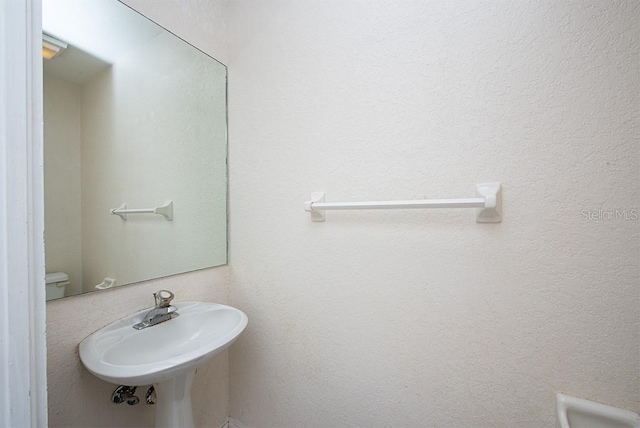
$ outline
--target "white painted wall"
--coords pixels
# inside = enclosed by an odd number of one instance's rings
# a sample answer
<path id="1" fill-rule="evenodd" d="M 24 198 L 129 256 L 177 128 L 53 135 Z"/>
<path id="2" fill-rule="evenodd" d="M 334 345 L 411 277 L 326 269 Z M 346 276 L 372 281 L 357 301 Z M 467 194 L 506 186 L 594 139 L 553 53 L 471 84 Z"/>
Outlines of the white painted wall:
<path id="1" fill-rule="evenodd" d="M 159 1 L 137 0 L 122 0 L 122 2 L 139 11 L 152 20 L 190 43 L 208 53 L 226 65 L 228 60 L 227 37 L 227 25 L 226 12 L 228 0 L 163 0 Z"/>
<path id="2" fill-rule="evenodd" d="M 81 195 L 81 87 L 58 79 L 45 77 L 43 83 L 44 91 L 44 133 L 45 233 L 46 240 L 45 265 L 48 273 L 57 272 L 64 272 L 68 274 L 70 283 L 65 289 L 65 294 L 72 295 L 82 292 L 82 228 Z"/>
<path id="3" fill-rule="evenodd" d="M 231 246 L 231 303 L 248 313 L 250 324 L 230 353 L 231 416 L 252 427 L 337 426 L 541 427 L 554 425 L 554 393 L 562 392 L 640 411 L 639 220 L 584 220 L 582 210 L 640 209 L 638 122 L 640 8 L 634 1 L 541 2 L 431 1 L 271 1 L 235 0 L 229 3 Z M 500 224 L 475 224 L 472 212 L 329 212 L 327 223 L 311 223 L 302 206 L 312 191 L 326 191 L 330 201 L 472 196 L 473 183 L 497 180 L 504 184 L 504 221 Z"/>
<path id="4" fill-rule="evenodd" d="M 115 386 L 99 380 L 84 369 L 77 354 L 77 345 L 84 337 L 110 322 L 152 304 L 152 292 L 164 288 L 172 290 L 178 300 L 199 300 L 226 303 L 228 296 L 228 267 L 219 267 L 131 286 L 54 301 L 47 303 L 48 386 L 49 390 L 49 427 L 90 426 L 152 426 L 154 422 L 153 408 L 140 405 L 133 407 L 112 405 L 109 400 Z M 200 1 L 182 2 L 174 1 L 152 2 L 141 1 L 129 3 L 177 34 L 214 56 L 224 61 L 226 53 L 221 22 L 224 18 L 223 1 Z M 221 426 L 228 414 L 228 381 L 227 354 L 223 353 L 198 372 L 194 387 L 194 406 L 196 425 L 201 426 Z M 189 15 L 190 24 L 185 26 L 183 14 Z"/>

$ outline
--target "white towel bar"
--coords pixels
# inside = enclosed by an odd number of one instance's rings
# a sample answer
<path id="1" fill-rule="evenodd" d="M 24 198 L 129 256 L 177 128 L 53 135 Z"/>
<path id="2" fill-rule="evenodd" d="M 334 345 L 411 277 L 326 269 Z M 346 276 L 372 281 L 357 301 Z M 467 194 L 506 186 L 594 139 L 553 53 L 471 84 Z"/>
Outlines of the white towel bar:
<path id="1" fill-rule="evenodd" d="M 310 201 L 305 202 L 305 211 L 310 212 L 311 220 L 315 222 L 322 222 L 326 220 L 324 210 L 349 210 L 372 209 L 420 209 L 443 208 L 476 208 L 476 221 L 480 223 L 496 223 L 501 222 L 501 183 L 484 183 L 476 185 L 476 198 L 449 199 L 415 200 L 383 201 L 347 202 L 325 202 L 326 196 L 324 192 L 313 193 Z"/>
<path id="2" fill-rule="evenodd" d="M 122 220 L 127 220 L 127 214 L 158 214 L 164 216 L 165 219 L 169 221 L 173 220 L 173 201 L 168 201 L 162 206 L 153 208 L 145 209 L 127 209 L 127 205 L 126 203 L 122 205 L 118 208 L 111 209 L 110 212 L 111 214 L 120 216 Z"/>

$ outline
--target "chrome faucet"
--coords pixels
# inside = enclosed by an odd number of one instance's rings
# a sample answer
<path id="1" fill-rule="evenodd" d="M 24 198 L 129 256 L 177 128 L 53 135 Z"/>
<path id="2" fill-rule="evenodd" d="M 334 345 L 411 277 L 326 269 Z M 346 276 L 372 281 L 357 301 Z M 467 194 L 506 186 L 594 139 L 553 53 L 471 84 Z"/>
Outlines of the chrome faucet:
<path id="1" fill-rule="evenodd" d="M 156 293 L 154 293 L 155 307 L 146 314 L 141 322 L 133 326 L 133 328 L 140 330 L 172 319 L 178 316 L 177 309 L 175 306 L 170 304 L 174 297 L 172 292 L 165 290 L 161 290 Z"/>

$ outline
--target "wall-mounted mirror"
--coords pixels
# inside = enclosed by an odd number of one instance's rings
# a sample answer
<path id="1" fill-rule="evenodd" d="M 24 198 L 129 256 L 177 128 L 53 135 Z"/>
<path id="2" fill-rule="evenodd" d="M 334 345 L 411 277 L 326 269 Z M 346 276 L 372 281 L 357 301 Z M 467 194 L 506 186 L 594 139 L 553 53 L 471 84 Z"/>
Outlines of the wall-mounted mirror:
<path id="1" fill-rule="evenodd" d="M 47 276 L 47 300 L 225 264 L 227 260 L 226 67 L 222 64 L 116 0 L 43 0 L 43 58 L 44 88 L 45 256 Z M 153 214 L 156 209 L 171 201 L 172 215 Z M 117 215 L 112 210 L 119 209 L 144 211 Z"/>

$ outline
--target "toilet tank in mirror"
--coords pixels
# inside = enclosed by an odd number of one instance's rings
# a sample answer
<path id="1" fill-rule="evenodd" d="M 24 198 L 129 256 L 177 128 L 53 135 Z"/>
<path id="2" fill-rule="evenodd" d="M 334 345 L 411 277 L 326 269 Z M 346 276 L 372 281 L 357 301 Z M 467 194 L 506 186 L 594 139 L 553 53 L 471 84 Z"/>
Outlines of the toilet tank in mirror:
<path id="1" fill-rule="evenodd" d="M 64 297 L 227 264 L 227 161 L 226 66 L 116 0 L 43 0 L 44 173 L 45 177 L 45 261 L 48 278 L 48 298 Z"/>

